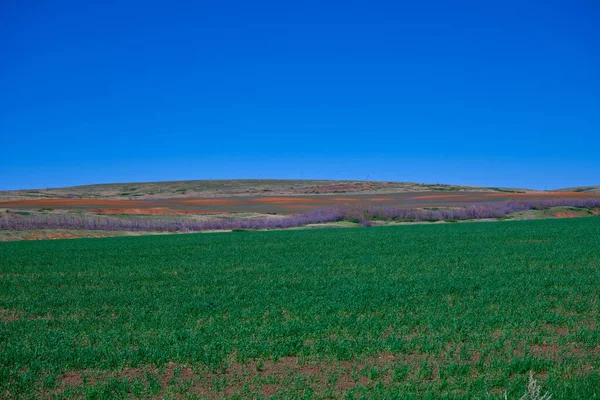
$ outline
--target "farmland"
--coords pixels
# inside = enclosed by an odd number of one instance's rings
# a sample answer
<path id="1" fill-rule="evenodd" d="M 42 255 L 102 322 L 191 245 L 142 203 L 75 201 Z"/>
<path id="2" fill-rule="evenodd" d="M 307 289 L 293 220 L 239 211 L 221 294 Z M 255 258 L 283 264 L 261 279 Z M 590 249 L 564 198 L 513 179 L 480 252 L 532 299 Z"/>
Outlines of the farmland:
<path id="1" fill-rule="evenodd" d="M 348 227 L 364 225 L 383 225 L 422 222 L 449 222 L 492 219 L 517 219 L 566 218 L 597 215 L 600 211 L 600 195 L 583 188 L 550 192 L 523 189 L 400 182 L 309 180 L 221 180 L 217 181 L 187 181 L 105 184 L 49 189 L 16 190 L 0 192 L 0 241 L 56 239 L 188 232 L 300 228 L 326 226 Z"/>
<path id="2" fill-rule="evenodd" d="M 335 397 L 470 398 L 519 398 L 525 390 L 530 370 L 540 385 L 556 399 L 593 398 L 600 396 L 599 288 L 600 284 L 600 219 L 595 217 L 583 218 L 485 223 L 368 227 L 357 229 L 291 230 L 0 243 L 0 395 L 9 398 L 117 397 L 200 398 L 230 397 L 321 398 Z"/>

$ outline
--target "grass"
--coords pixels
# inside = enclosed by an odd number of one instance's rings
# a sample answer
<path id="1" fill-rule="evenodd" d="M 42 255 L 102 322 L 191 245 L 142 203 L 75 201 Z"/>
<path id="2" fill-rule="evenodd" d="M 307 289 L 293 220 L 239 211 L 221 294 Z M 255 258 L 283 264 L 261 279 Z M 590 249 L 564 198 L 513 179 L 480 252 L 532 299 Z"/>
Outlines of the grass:
<path id="1" fill-rule="evenodd" d="M 555 399 L 599 398 L 600 335 L 598 331 L 600 272 L 600 218 L 592 218 L 337 229 L 246 232 L 52 241 L 0 243 L 0 398 L 44 398 L 248 397 L 307 398 L 339 397 L 358 398 L 478 398 L 519 399 L 528 387 L 530 370 L 538 384 Z"/>

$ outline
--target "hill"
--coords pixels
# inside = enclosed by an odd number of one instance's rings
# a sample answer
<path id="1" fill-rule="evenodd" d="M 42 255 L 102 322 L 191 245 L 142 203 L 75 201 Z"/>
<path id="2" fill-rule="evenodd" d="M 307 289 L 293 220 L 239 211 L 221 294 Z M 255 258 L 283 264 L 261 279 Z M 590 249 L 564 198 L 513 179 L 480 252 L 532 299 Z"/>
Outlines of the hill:
<path id="1" fill-rule="evenodd" d="M 577 192 L 595 194 L 600 194 L 600 185 L 596 185 L 598 186 L 584 186 L 565 188 L 556 190 L 556 191 L 561 192 Z"/>
<path id="2" fill-rule="evenodd" d="M 5 200 L 56 198 L 128 199 L 149 199 L 183 197 L 221 197 L 291 195 L 348 194 L 394 193 L 413 192 L 463 192 L 467 191 L 513 193 L 532 192 L 527 189 L 521 189 L 440 184 L 428 184 L 407 182 L 330 180 L 308 180 L 242 179 L 240 180 L 199 180 L 129 183 L 97 184 L 59 188 L 14 190 L 10 191 L 0 191 L 0 199 Z"/>

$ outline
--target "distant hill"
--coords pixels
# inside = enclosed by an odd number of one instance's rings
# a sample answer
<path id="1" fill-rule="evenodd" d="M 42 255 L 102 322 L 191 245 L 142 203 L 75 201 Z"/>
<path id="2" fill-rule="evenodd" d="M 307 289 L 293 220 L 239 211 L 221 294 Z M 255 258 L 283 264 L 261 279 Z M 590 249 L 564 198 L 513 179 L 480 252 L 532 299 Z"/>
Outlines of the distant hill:
<path id="1" fill-rule="evenodd" d="M 532 190 L 507 188 L 467 186 L 442 184 L 427 184 L 407 182 L 361 181 L 335 180 L 301 180 L 250 179 L 246 180 L 200 180 L 130 183 L 98 184 L 60 188 L 14 190 L 10 191 L 0 191 L 0 199 L 6 200 L 21 199 L 62 198 L 132 199 L 139 200 L 143 199 L 185 197 L 271 196 L 275 195 L 286 196 L 330 194 L 359 194 L 417 192 L 463 192 L 467 191 L 480 192 L 517 193 L 532 192 Z"/>
<path id="2" fill-rule="evenodd" d="M 578 192 L 594 194 L 600 194 L 600 185 L 596 186 L 584 186 L 567 188 L 555 190 L 555 191 L 564 192 Z"/>

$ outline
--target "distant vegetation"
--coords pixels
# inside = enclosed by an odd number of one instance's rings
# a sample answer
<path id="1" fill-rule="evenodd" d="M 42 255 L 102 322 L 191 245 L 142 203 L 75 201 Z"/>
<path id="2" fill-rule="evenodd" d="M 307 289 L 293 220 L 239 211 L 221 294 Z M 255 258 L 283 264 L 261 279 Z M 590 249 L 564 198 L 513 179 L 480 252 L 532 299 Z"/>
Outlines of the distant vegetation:
<path id="1" fill-rule="evenodd" d="M 266 193 L 282 195 L 301 195 L 355 193 L 394 193 L 431 191 L 454 192 L 472 191 L 517 193 L 528 191 L 523 189 L 506 189 L 443 184 L 429 184 L 409 182 L 360 181 L 336 180 L 310 180 L 243 179 L 239 180 L 202 180 L 132 183 L 101 184 L 37 190 L 0 191 L 0 199 L 82 198 L 117 198 L 129 196 L 148 198 L 191 197 L 195 196 L 206 197 L 248 196 L 262 195 Z"/>
<path id="2" fill-rule="evenodd" d="M 596 194 L 600 194 L 600 186 L 584 186 L 580 187 L 575 187 L 563 189 L 559 190 L 561 191 L 567 191 L 583 193 Z"/>
<path id="3" fill-rule="evenodd" d="M 54 229 L 68 229 L 122 231 L 194 231 L 248 229 L 278 229 L 296 227 L 313 224 L 343 221 L 357 222 L 366 226 L 371 225 L 374 220 L 411 222 L 420 221 L 449 221 L 496 218 L 501 218 L 516 212 L 562 206 L 585 207 L 600 207 L 600 198 L 564 198 L 553 199 L 510 201 L 450 208 L 431 208 L 427 209 L 374 206 L 340 206 L 322 209 L 296 215 L 247 219 L 226 218 L 206 220 L 143 218 L 122 218 L 59 214 L 30 215 L 26 212 L 10 213 L 0 216 L 0 229 L 9 230 Z"/>

